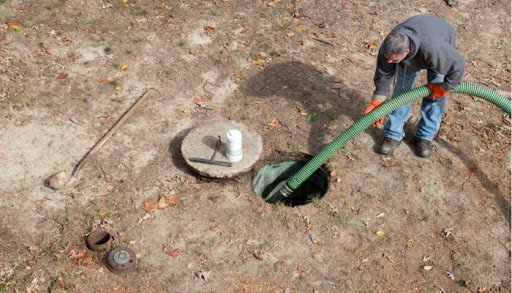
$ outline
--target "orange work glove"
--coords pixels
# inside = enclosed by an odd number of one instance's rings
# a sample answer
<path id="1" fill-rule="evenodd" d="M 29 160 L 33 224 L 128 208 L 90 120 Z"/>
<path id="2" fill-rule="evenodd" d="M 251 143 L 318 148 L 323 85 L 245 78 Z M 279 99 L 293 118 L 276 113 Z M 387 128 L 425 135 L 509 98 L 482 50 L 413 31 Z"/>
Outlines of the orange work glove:
<path id="1" fill-rule="evenodd" d="M 443 83 L 438 83 L 434 84 L 432 83 L 428 83 L 427 86 L 432 92 L 431 93 L 428 97 L 428 98 L 435 99 L 443 97 L 446 97 L 448 93 L 448 90 L 445 84 Z"/>
<path id="2" fill-rule="evenodd" d="M 376 100 L 372 100 L 366 109 L 365 108 L 364 114 L 368 114 L 370 112 L 374 109 L 381 105 L 386 100 L 379 100 L 381 101 Z M 384 124 L 384 117 L 380 117 L 373 125 L 375 127 L 377 127 Z"/>

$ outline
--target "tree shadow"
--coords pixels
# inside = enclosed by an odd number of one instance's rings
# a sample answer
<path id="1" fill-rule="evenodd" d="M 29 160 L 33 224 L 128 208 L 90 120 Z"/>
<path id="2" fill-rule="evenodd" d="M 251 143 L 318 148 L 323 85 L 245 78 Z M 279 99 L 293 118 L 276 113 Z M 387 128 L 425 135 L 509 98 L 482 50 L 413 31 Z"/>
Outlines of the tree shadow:
<path id="1" fill-rule="evenodd" d="M 478 179 L 488 192 L 494 196 L 494 200 L 507 220 L 510 227 L 511 225 L 511 209 L 510 204 L 500 192 L 498 186 L 487 177 L 487 176 L 474 161 L 463 152 L 459 148 L 445 140 L 440 138 L 435 138 L 438 144 L 446 149 L 453 154 L 458 156 L 465 165 L 470 170 L 475 174 L 477 179 Z"/>
<path id="2" fill-rule="evenodd" d="M 241 92 L 247 97 L 270 98 L 277 96 L 282 96 L 301 103 L 309 115 L 315 115 L 315 119 L 312 123 L 308 138 L 308 151 L 316 154 L 323 146 L 317 142 L 323 142 L 327 131 L 326 127 L 333 123 L 333 118 L 342 115 L 349 117 L 355 122 L 363 116 L 363 111 L 369 99 L 359 95 L 358 91 L 346 86 L 342 83 L 336 82 L 334 78 L 323 73 L 314 67 L 298 61 L 287 61 L 269 66 L 249 79 L 241 87 Z M 371 127 L 365 131 L 375 140 L 379 135 L 379 130 Z"/>

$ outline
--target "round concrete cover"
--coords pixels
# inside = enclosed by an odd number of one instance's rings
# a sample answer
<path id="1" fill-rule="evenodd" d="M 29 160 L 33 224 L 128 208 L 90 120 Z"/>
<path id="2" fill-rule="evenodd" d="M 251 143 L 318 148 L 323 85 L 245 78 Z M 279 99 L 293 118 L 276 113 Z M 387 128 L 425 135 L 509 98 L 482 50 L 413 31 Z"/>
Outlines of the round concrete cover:
<path id="1" fill-rule="evenodd" d="M 215 178 L 230 178 L 248 171 L 257 162 L 262 151 L 262 140 L 260 135 L 256 132 L 247 128 L 244 124 L 232 121 L 221 120 L 206 122 L 190 131 L 184 139 L 181 146 L 181 152 L 188 165 L 195 171 L 203 176 Z M 226 132 L 231 129 L 237 129 L 241 131 L 242 135 L 242 144 L 243 158 L 237 162 L 232 162 L 230 167 L 222 165 L 216 165 L 210 163 L 221 162 L 223 165 L 229 163 L 226 153 Z M 207 162 L 195 162 L 193 158 L 199 158 Z M 220 143 L 218 142 L 220 135 Z"/>

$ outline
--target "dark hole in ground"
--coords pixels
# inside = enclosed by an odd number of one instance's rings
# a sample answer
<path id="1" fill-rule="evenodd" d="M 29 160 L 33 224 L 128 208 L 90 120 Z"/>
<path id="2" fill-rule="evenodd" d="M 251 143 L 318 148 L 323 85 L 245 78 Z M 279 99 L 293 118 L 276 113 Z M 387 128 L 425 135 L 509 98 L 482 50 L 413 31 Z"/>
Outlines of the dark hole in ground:
<path id="1" fill-rule="evenodd" d="M 322 198 L 328 190 L 329 184 L 328 175 L 329 173 L 324 166 L 318 169 L 295 190 L 287 197 L 276 196 L 276 192 L 279 188 L 281 182 L 286 181 L 302 168 L 308 162 L 304 160 L 302 161 L 287 161 L 266 165 L 261 168 L 256 175 L 253 182 L 253 190 L 257 196 L 261 197 L 266 201 L 270 203 L 282 203 L 288 206 L 295 206 L 307 204 L 316 199 Z"/>

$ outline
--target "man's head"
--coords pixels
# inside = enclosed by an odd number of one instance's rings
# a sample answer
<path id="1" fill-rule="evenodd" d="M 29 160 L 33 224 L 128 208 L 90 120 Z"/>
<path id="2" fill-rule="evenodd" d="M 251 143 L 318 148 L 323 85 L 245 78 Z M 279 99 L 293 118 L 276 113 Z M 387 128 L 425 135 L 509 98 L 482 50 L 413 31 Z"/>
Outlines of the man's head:
<path id="1" fill-rule="evenodd" d="M 394 32 L 389 34 L 386 38 L 381 46 L 382 53 L 388 63 L 398 63 L 402 61 L 410 52 L 410 42 L 408 37 L 403 34 L 398 32 Z"/>

